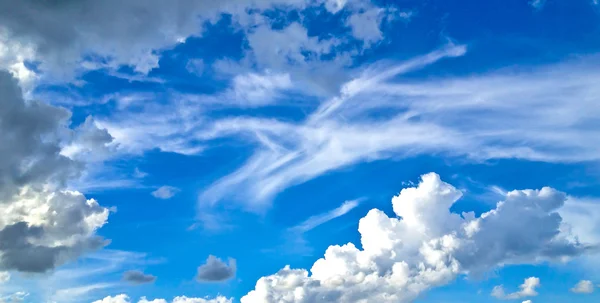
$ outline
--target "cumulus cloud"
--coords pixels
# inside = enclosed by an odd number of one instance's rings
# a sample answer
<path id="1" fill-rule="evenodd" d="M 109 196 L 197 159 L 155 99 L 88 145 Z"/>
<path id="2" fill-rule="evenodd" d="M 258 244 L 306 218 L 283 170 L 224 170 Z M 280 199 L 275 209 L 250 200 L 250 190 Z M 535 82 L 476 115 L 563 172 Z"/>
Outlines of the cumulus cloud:
<path id="1" fill-rule="evenodd" d="M 183 296 L 178 296 L 173 299 L 170 303 L 232 303 L 233 299 L 220 296 L 212 299 L 204 298 L 195 298 Z M 124 294 L 121 294 L 113 297 L 109 296 L 101 300 L 95 301 L 91 303 L 133 303 L 128 296 Z M 138 303 L 168 303 L 168 301 L 164 299 L 156 299 L 150 300 L 145 297 L 141 297 Z"/>
<path id="2" fill-rule="evenodd" d="M 537 296 L 538 294 L 536 288 L 540 287 L 540 279 L 536 277 L 530 277 L 525 280 L 523 284 L 519 286 L 520 290 L 512 293 L 506 294 L 503 285 L 495 286 L 493 289 L 491 295 L 499 299 L 508 300 L 518 299 L 526 297 Z"/>
<path id="3" fill-rule="evenodd" d="M 505 199 L 497 204 L 495 208 L 476 218 L 473 213 L 454 214 L 448 210 L 462 195 L 461 191 L 442 181 L 438 175 L 431 173 L 422 176 L 422 180 L 417 187 L 404 189 L 391 200 L 396 217 L 391 218 L 378 209 L 371 210 L 359 223 L 362 250 L 351 244 L 329 246 L 324 257 L 316 261 L 310 271 L 303 269 L 293 269 L 287 266 L 275 274 L 260 278 L 256 284 L 256 288 L 241 299 L 242 303 L 259 302 L 308 302 L 325 301 L 348 302 L 411 302 L 421 294 L 431 288 L 449 283 L 461 275 L 477 274 L 510 264 L 527 264 L 545 261 L 559 261 L 585 253 L 589 246 L 572 241 L 560 234 L 561 219 L 556 210 L 563 205 L 566 195 L 549 188 L 538 190 L 517 190 L 508 193 Z M 540 281 L 534 278 L 527 280 L 522 289 L 523 295 L 532 295 Z"/>
<path id="4" fill-rule="evenodd" d="M 530 300 L 526 300 L 521 303 L 532 303 L 532 301 Z"/>
<path id="5" fill-rule="evenodd" d="M 3 109 L 0 113 L 0 151 L 0 269 L 39 273 L 51 270 L 90 251 L 103 247 L 107 242 L 95 234 L 96 230 L 103 226 L 108 218 L 109 210 L 100 206 L 94 199 L 86 199 L 82 193 L 64 190 L 68 179 L 78 176 L 84 164 L 61 154 L 62 147 L 65 143 L 64 138 L 77 138 L 86 137 L 81 132 L 95 132 L 91 126 L 73 130 L 67 127 L 70 113 L 65 109 L 34 101 L 25 101 L 17 82 L 9 73 L 0 70 L 0 104 Z"/>
<path id="6" fill-rule="evenodd" d="M 236 270 L 236 260 L 230 257 L 228 264 L 213 255 L 209 255 L 206 261 L 206 263 L 198 267 L 196 279 L 201 282 L 216 282 L 225 281 L 230 279 L 235 276 Z"/>
<path id="7" fill-rule="evenodd" d="M 161 186 L 161 187 L 151 193 L 155 198 L 162 199 L 169 199 L 176 195 L 180 190 L 178 188 L 170 186 Z"/>
<path id="8" fill-rule="evenodd" d="M 124 294 L 120 294 L 113 297 L 109 296 L 106 297 L 100 300 L 93 301 L 92 303 L 128 303 L 132 302 L 130 301 L 128 296 Z"/>
<path id="9" fill-rule="evenodd" d="M 380 41 L 383 37 L 383 33 L 381 32 L 380 25 L 383 19 L 384 15 L 385 9 L 379 8 L 371 8 L 371 9 L 351 15 L 347 21 L 347 25 L 351 28 L 353 36 L 362 40 L 367 45 Z"/>
<path id="10" fill-rule="evenodd" d="M 581 294 L 589 294 L 593 292 L 594 290 L 594 284 L 589 280 L 580 280 L 574 287 L 570 289 L 571 292 Z"/>
<path id="11" fill-rule="evenodd" d="M 135 284 L 142 284 L 151 283 L 155 281 L 156 280 L 156 276 L 150 275 L 138 270 L 132 270 L 125 272 L 122 279 L 125 281 Z"/>

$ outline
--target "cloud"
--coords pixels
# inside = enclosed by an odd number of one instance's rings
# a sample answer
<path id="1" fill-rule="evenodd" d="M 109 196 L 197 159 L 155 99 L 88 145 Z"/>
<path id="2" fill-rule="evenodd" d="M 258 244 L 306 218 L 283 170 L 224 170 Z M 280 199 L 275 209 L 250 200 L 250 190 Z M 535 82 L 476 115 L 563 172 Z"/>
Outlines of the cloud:
<path id="1" fill-rule="evenodd" d="M 214 256 L 210 255 L 207 259 L 205 264 L 199 266 L 197 272 L 196 279 L 201 282 L 216 282 L 225 281 L 235 276 L 236 270 L 236 260 L 231 258 L 229 260 L 228 265 L 220 259 Z"/>
<path id="2" fill-rule="evenodd" d="M 286 122 L 272 119 L 246 118 L 233 118 L 216 121 L 211 129 L 196 137 L 207 139 L 237 135 L 256 136 L 257 149 L 253 156 L 238 170 L 216 182 L 200 196 L 201 203 L 209 203 L 219 200 L 232 193 L 229 189 L 235 185 L 239 199 L 256 205 L 248 205 L 248 208 L 261 208 L 275 194 L 292 185 L 298 184 L 332 170 L 355 163 L 389 157 L 395 152 L 402 154 L 402 148 L 418 151 L 436 151 L 440 145 L 461 146 L 460 140 L 444 129 L 428 123 L 411 123 L 408 116 L 400 115 L 386 121 L 367 121 L 352 118 L 352 112 L 342 113 L 340 108 L 363 90 L 396 75 L 422 68 L 444 58 L 463 55 L 466 49 L 462 46 L 455 46 L 442 49 L 414 59 L 377 74 L 370 72 L 345 84 L 342 89 L 342 95 L 324 102 L 300 124 Z M 357 109 L 374 102 L 352 103 L 352 108 Z M 395 134 L 399 132 L 406 134 L 400 137 Z"/>
<path id="3" fill-rule="evenodd" d="M 380 25 L 384 16 L 385 9 L 379 8 L 373 8 L 351 15 L 347 20 L 347 25 L 351 28 L 353 36 L 363 41 L 367 45 L 377 42 L 383 39 L 383 33 L 381 32 Z"/>
<path id="4" fill-rule="evenodd" d="M 313 252 L 311 247 L 308 244 L 304 237 L 304 234 L 330 221 L 345 215 L 360 205 L 360 200 L 350 200 L 343 203 L 343 204 L 336 208 L 323 213 L 312 216 L 296 225 L 286 229 L 283 231 L 284 243 L 275 249 L 268 249 L 265 251 L 275 251 L 279 253 L 286 253 L 286 252 L 297 255 L 309 255 Z"/>
<path id="5" fill-rule="evenodd" d="M 562 218 L 569 222 L 568 227 L 572 233 L 577 235 L 580 241 L 589 243 L 596 242 L 600 242 L 600 202 L 598 199 L 586 198 L 568 197 L 568 198 L 563 207 L 559 211 Z"/>
<path id="6" fill-rule="evenodd" d="M 150 275 L 138 270 L 132 270 L 125 272 L 122 279 L 125 281 L 135 284 L 142 284 L 151 283 L 155 281 L 156 280 L 156 276 Z"/>
<path id="7" fill-rule="evenodd" d="M 161 187 L 151 193 L 155 198 L 162 199 L 169 199 L 176 195 L 180 190 L 177 188 L 170 186 L 161 186 Z"/>
<path id="8" fill-rule="evenodd" d="M 328 12 L 335 13 L 349 1 L 311 0 L 236 0 L 212 1 L 177 0 L 168 4 L 158 0 L 145 1 L 135 0 L 124 3 L 114 0 L 98 2 L 93 0 L 50 2 L 19 2 L 1 0 L 0 11 L 12 13 L 0 13 L 0 45 L 8 45 L 0 55 L 0 68 L 10 68 L 21 78 L 30 82 L 37 76 L 41 76 L 50 81 L 71 80 L 75 74 L 91 70 L 103 70 L 110 74 L 118 74 L 119 67 L 126 66 L 131 67 L 138 78 L 158 67 L 161 53 L 180 43 L 185 43 L 187 38 L 202 36 L 204 24 L 217 22 L 224 15 L 230 15 L 235 26 L 251 32 L 258 24 L 269 23 L 264 12 L 271 9 L 302 12 L 306 7 L 317 7 L 325 3 Z M 287 33 L 289 46 L 277 43 L 278 38 L 275 34 L 271 42 L 288 49 L 297 56 L 302 51 L 312 50 L 310 46 L 296 44 L 295 33 Z M 39 69 L 43 72 L 38 75 L 23 65 L 25 61 L 40 62 Z M 356 8 L 373 7 L 369 2 L 351 1 Z M 259 48 L 251 47 L 258 51 L 256 58 L 260 58 L 270 43 L 266 43 Z M 40 14 L 48 17 L 39 19 Z M 135 14 L 135 20 L 130 17 Z"/>
<path id="9" fill-rule="evenodd" d="M 232 94 L 234 98 L 242 107 L 269 104 L 278 96 L 280 90 L 284 90 L 292 88 L 292 83 L 289 74 L 273 74 L 267 71 L 263 74 L 250 73 L 237 75 L 233 79 L 233 87 Z"/>
<path id="10" fill-rule="evenodd" d="M 220 296 L 212 299 L 204 298 L 194 298 L 182 296 L 178 296 L 173 299 L 170 303 L 233 303 L 233 299 Z M 91 303 L 130 303 L 132 302 L 128 296 L 124 294 L 122 294 L 112 297 L 108 296 L 101 300 L 95 301 Z M 163 299 L 159 299 L 149 300 L 145 297 L 142 297 L 137 303 L 167 303 L 167 300 Z"/>
<path id="11" fill-rule="evenodd" d="M 65 146 L 61 149 L 61 154 L 72 159 L 84 159 L 88 162 L 94 161 L 101 161 L 109 157 L 110 153 L 113 151 L 110 149 L 115 147 L 110 144 L 113 142 L 113 138 L 106 129 L 101 129 L 97 127 L 92 117 L 88 116 L 82 124 L 77 127 L 69 144 Z"/>
<path id="12" fill-rule="evenodd" d="M 61 147 L 71 143 L 70 138 L 86 138 L 86 134 L 97 132 L 91 125 L 81 128 L 71 129 L 67 127 L 70 114 L 66 109 L 35 101 L 25 101 L 16 80 L 8 72 L 0 71 L 0 105 L 3 109 L 0 114 L 0 158 L 0 269 L 37 273 L 49 271 L 86 253 L 103 247 L 108 242 L 94 233 L 108 220 L 109 210 L 100 206 L 94 199 L 87 199 L 80 192 L 64 190 L 67 181 L 81 174 L 84 163 L 61 154 Z"/>
<path id="13" fill-rule="evenodd" d="M 530 300 L 526 300 L 521 303 L 532 303 L 532 301 Z"/>
<path id="14" fill-rule="evenodd" d="M 574 287 L 570 289 L 571 292 L 581 294 L 588 294 L 593 293 L 594 289 L 594 286 L 592 282 L 588 280 L 580 280 Z"/>
<path id="15" fill-rule="evenodd" d="M 10 280 L 11 276 L 9 272 L 2 271 L 1 273 L 0 271 L 0 284 L 3 284 Z"/>
<path id="16" fill-rule="evenodd" d="M 42 61 L 42 69 L 60 73 L 68 73 L 69 66 L 74 70 L 83 59 L 83 55 L 89 52 L 105 60 L 101 65 L 112 68 L 122 65 L 132 66 L 136 72 L 144 74 L 158 66 L 159 52 L 174 45 L 188 37 L 201 34 L 202 22 L 217 17 L 222 11 L 235 13 L 236 7 L 242 6 L 246 7 L 267 8 L 277 4 L 288 4 L 301 3 L 305 1 L 285 0 L 262 1 L 258 4 L 254 1 L 228 1 L 210 2 L 187 0 L 178 0 L 167 5 L 161 1 L 130 1 L 126 3 L 111 0 L 100 2 L 93 1 L 29 2 L 16 2 L 4 0 L 0 2 L 0 12 L 9 12 L 0 15 L 0 27 L 6 30 L 2 32 L 8 43 L 25 45 L 35 50 L 34 58 Z M 134 21 L 130 17 L 133 13 L 138 17 Z M 40 15 L 48 16 L 42 19 L 35 17 Z M 99 64 L 104 60 L 97 60 L 93 64 Z"/>
<path id="17" fill-rule="evenodd" d="M 491 295 L 499 299 L 508 300 L 518 299 L 526 297 L 537 296 L 538 294 L 536 290 L 540 285 L 540 279 L 536 277 L 532 277 L 525 279 L 523 284 L 519 286 L 520 290 L 516 292 L 512 293 L 506 294 L 504 289 L 502 285 L 496 286 L 493 289 Z"/>
<path id="18" fill-rule="evenodd" d="M 0 302 L 5 303 L 3 302 L 10 303 L 20 303 L 25 301 L 25 300 L 29 295 L 29 293 L 20 291 L 22 292 L 16 292 L 12 294 L 5 296 L 0 297 Z"/>
<path id="19" fill-rule="evenodd" d="M 84 302 L 90 302 L 96 299 L 98 295 L 105 293 L 108 289 L 120 287 L 123 283 L 119 283 L 113 279 L 119 276 L 123 271 L 151 264 L 155 264 L 161 261 L 147 258 L 146 254 L 106 249 L 94 253 L 86 255 L 77 262 L 70 263 L 63 266 L 48 275 L 39 278 L 34 285 L 27 287 L 30 292 L 41 296 L 45 302 L 75 303 Z"/>
<path id="20" fill-rule="evenodd" d="M 117 286 L 113 283 L 95 283 L 93 284 L 59 289 L 53 294 L 50 302 L 74 302 L 79 299 L 95 291 L 113 287 Z"/>
<path id="21" fill-rule="evenodd" d="M 195 76 L 200 76 L 204 73 L 205 65 L 204 61 L 201 59 L 191 59 L 187 62 L 186 66 L 186 70 L 192 74 L 197 75 Z"/>
<path id="22" fill-rule="evenodd" d="M 251 141 L 257 147 L 244 165 L 214 183 L 199 196 L 200 203 L 213 203 L 224 198 L 237 200 L 250 210 L 267 206 L 274 195 L 290 187 L 349 165 L 383 159 L 408 157 L 420 154 L 439 154 L 464 157 L 472 161 L 505 158 L 564 163 L 599 160 L 595 115 L 600 113 L 594 105 L 600 92 L 594 79 L 599 79 L 598 57 L 588 57 L 555 65 L 541 66 L 526 70 L 507 70 L 467 76 L 414 78 L 401 80 L 402 76 L 413 71 L 422 70 L 441 60 L 464 55 L 467 47 L 451 45 L 425 55 L 397 64 L 377 64 L 365 69 L 361 75 L 345 83 L 337 96 L 324 101 L 301 121 L 288 121 L 274 117 L 233 117 L 220 119 L 198 131 L 193 138 L 203 140 L 227 137 Z M 375 119 L 371 113 L 384 109 L 389 115 Z"/>
<path id="23" fill-rule="evenodd" d="M 146 177 L 147 175 L 148 177 L 148 173 L 144 172 L 140 170 L 137 167 L 134 169 L 133 176 L 135 178 L 141 179 Z"/>
<path id="24" fill-rule="evenodd" d="M 106 297 L 100 300 L 93 301 L 92 303 L 128 303 L 132 302 L 130 301 L 128 296 L 124 294 L 120 294 L 113 297 L 109 296 Z"/>
<path id="25" fill-rule="evenodd" d="M 351 200 L 349 201 L 345 201 L 343 204 L 336 208 L 327 212 L 317 215 L 311 217 L 299 224 L 289 229 L 294 232 L 304 233 L 313 229 L 336 218 L 340 217 L 346 214 L 355 208 L 359 205 L 359 200 Z"/>
<path id="26" fill-rule="evenodd" d="M 473 213 L 454 214 L 448 210 L 462 196 L 462 192 L 441 180 L 438 175 L 431 173 L 422 176 L 422 180 L 417 187 L 403 189 L 392 201 L 393 210 L 397 217 L 390 218 L 382 211 L 374 209 L 359 221 L 359 231 L 361 235 L 361 250 L 351 243 L 340 246 L 332 245 L 326 251 L 324 257 L 316 261 L 310 270 L 285 268 L 272 275 L 263 277 L 257 281 L 255 289 L 241 299 L 241 303 L 256 302 L 308 302 L 321 301 L 354 302 L 365 300 L 376 302 L 410 302 L 429 289 L 449 283 L 461 275 L 477 274 L 510 264 L 534 264 L 545 261 L 557 262 L 584 254 L 590 246 L 571 241 L 559 232 L 561 219 L 556 210 L 561 207 L 566 199 L 565 195 L 552 189 L 511 191 L 495 208 L 476 218 Z M 533 294 L 538 281 L 529 278 L 522 290 L 524 294 Z"/>
<path id="27" fill-rule="evenodd" d="M 537 10 L 541 10 L 544 6 L 546 4 L 546 0 L 531 0 L 529 3 L 533 8 Z"/>

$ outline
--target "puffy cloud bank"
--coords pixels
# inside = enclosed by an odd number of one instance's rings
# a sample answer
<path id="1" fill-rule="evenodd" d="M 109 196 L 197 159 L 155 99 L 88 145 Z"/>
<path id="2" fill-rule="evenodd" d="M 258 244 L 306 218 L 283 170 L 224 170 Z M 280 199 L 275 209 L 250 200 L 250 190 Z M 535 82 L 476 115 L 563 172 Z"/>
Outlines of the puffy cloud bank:
<path id="1" fill-rule="evenodd" d="M 392 199 L 393 209 L 396 216 L 391 218 L 381 210 L 373 209 L 360 220 L 358 230 L 361 235 L 361 248 L 351 244 L 329 246 L 324 257 L 316 261 L 310 270 L 291 268 L 287 266 L 275 274 L 260 278 L 256 284 L 255 289 L 241 299 L 241 303 L 280 302 L 411 302 L 421 294 L 431 288 L 449 283 L 461 275 L 477 275 L 508 264 L 526 264 L 550 261 L 563 261 L 591 250 L 594 246 L 581 243 L 572 235 L 568 233 L 557 210 L 564 204 L 567 195 L 550 188 L 538 190 L 516 190 L 511 192 L 491 210 L 478 217 L 473 213 L 458 214 L 450 212 L 450 208 L 462 195 L 461 191 L 442 181 L 436 173 L 422 175 L 422 179 L 417 187 L 404 189 Z"/>
<path id="2" fill-rule="evenodd" d="M 94 199 L 88 199 L 79 192 L 65 190 L 67 181 L 79 175 L 84 164 L 63 154 L 62 150 L 65 145 L 76 145 L 87 146 L 83 149 L 91 152 L 94 147 L 102 147 L 111 140 L 111 136 L 84 136 L 90 132 L 103 132 L 89 125 L 85 128 L 70 129 L 68 125 L 70 114 L 68 110 L 39 102 L 25 100 L 15 78 L 7 72 L 0 70 L 0 165 L 0 270 L 11 270 L 36 273 L 49 271 L 87 252 L 104 246 L 107 242 L 96 234 L 96 230 L 105 224 L 108 218 L 109 210 L 100 206 Z M 81 141 L 85 137 L 85 142 Z"/>

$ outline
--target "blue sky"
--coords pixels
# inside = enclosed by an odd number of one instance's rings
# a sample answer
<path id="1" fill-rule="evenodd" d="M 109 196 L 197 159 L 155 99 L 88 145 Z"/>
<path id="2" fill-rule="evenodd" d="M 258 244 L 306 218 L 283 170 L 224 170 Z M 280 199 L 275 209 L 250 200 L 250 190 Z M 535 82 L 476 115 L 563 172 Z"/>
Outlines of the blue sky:
<path id="1" fill-rule="evenodd" d="M 598 248 L 600 241 L 600 119 L 600 7 L 596 0 L 504 0 L 422 1 L 353 0 L 91 1 L 0 1 L 0 275 L 0 302 L 181 303 L 452 302 L 594 302 L 600 299 Z"/>

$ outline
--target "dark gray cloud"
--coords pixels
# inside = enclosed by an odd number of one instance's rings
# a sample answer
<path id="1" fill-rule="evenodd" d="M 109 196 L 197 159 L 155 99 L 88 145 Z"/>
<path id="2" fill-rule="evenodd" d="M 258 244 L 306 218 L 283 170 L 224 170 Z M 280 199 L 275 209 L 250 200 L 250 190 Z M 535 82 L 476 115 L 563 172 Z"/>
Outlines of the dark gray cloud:
<path id="1" fill-rule="evenodd" d="M 203 22 L 217 17 L 223 12 L 231 12 L 243 17 L 246 13 L 248 7 L 267 8 L 280 4 L 302 6 L 309 0 L 232 0 L 210 1 L 182 0 L 165 1 L 161 0 L 131 0 L 127 1 L 111 0 L 98 1 L 92 0 L 78 0 L 50 1 L 28 0 L 17 1 L 9 0 L 0 0 L 0 27 L 7 29 L 8 40 L 16 40 L 25 45 L 32 45 L 42 60 L 42 70 L 55 67 L 65 73 L 68 66 L 74 67 L 80 62 L 82 54 L 92 52 L 104 58 L 111 58 L 109 65 L 125 64 L 134 66 L 138 71 L 144 73 L 158 64 L 158 57 L 151 50 L 161 50 L 174 45 L 179 39 L 201 34 Z"/>
<path id="2" fill-rule="evenodd" d="M 25 101 L 17 82 L 10 73 L 0 70 L 0 144 L 0 269 L 27 272 L 46 272 L 86 253 L 104 246 L 107 242 L 100 237 L 95 236 L 95 231 L 107 221 L 108 211 L 93 200 L 87 200 L 83 194 L 76 192 L 63 190 L 68 180 L 78 176 L 85 164 L 61 154 L 63 146 L 75 142 L 83 142 L 90 146 L 86 149 L 91 152 L 95 145 L 89 143 L 98 141 L 109 142 L 109 138 L 101 135 L 89 125 L 73 130 L 68 128 L 70 112 L 63 108 L 32 100 Z"/>
<path id="3" fill-rule="evenodd" d="M 81 240 L 70 246 L 63 245 L 53 246 L 49 246 L 34 244 L 32 240 L 42 240 L 45 236 L 45 231 L 43 227 L 35 226 L 30 226 L 24 221 L 4 227 L 0 232 L 0 266 L 5 270 L 15 270 L 23 272 L 40 273 L 48 271 L 80 255 L 84 252 L 98 249 L 106 244 L 102 238 L 98 237 L 92 237 Z"/>
<path id="4" fill-rule="evenodd" d="M 227 280 L 235 276 L 236 270 L 236 260 L 230 257 L 228 264 L 216 257 L 211 254 L 207 259 L 206 263 L 198 268 L 196 279 L 201 282 L 218 282 Z"/>
<path id="5" fill-rule="evenodd" d="M 10 73 L 0 70 L 0 131 L 0 201 L 9 197 L 16 193 L 17 189 L 24 185 L 33 186 L 38 186 L 45 183 L 50 179 L 55 183 L 62 184 L 70 177 L 76 176 L 79 171 L 79 164 L 60 154 L 60 145 L 57 130 L 69 120 L 70 113 L 65 109 L 34 101 L 25 102 L 17 82 Z"/>
<path id="6" fill-rule="evenodd" d="M 125 272 L 123 275 L 123 280 L 134 284 L 142 284 L 151 283 L 155 281 L 156 280 L 156 276 L 148 274 L 145 274 L 144 272 L 137 270 L 132 270 Z"/>

